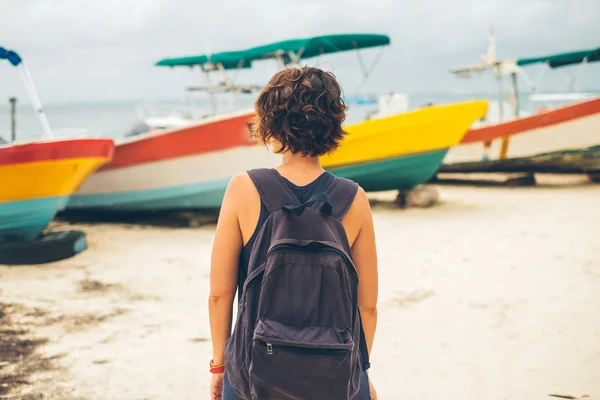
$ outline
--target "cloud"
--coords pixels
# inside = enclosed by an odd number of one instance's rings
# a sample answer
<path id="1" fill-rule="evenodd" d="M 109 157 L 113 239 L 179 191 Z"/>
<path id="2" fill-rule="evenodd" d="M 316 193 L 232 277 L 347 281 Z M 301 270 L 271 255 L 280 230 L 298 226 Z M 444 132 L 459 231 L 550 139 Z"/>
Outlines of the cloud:
<path id="1" fill-rule="evenodd" d="M 154 62 L 164 57 L 237 49 L 289 38 L 344 32 L 377 32 L 389 34 L 392 39 L 366 89 L 381 91 L 397 90 L 410 93 L 431 91 L 476 90 L 481 83 L 458 82 L 447 72 L 452 67 L 475 62 L 486 49 L 488 25 L 496 26 L 499 56 L 520 57 L 598 46 L 600 5 L 597 0 L 489 0 L 485 1 L 455 0 L 451 2 L 444 0 L 312 0 L 196 1 L 182 0 L 0 0 L 0 46 L 17 50 L 28 63 L 43 100 L 64 102 L 178 97 L 186 85 L 201 83 L 200 72 L 184 69 L 172 70 L 153 67 Z M 356 54 L 341 54 L 325 58 L 323 65 L 334 70 L 348 92 L 356 87 L 361 78 Z M 2 94 L 25 97 L 16 73 L 0 63 L 0 84 Z M 240 79 L 263 83 L 276 68 L 274 64 L 257 63 L 256 69 L 240 73 Z M 592 72 L 597 66 L 590 66 L 582 78 L 589 87 L 600 87 L 600 74 Z M 372 59 L 377 51 L 365 51 L 365 57 Z"/>

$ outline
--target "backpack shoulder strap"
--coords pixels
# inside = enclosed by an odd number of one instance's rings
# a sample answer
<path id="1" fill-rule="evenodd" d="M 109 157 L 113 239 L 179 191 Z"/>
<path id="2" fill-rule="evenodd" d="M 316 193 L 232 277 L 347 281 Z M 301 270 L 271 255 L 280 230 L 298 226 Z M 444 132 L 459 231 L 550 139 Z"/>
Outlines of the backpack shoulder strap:
<path id="1" fill-rule="evenodd" d="M 358 184 L 350 180 L 344 178 L 336 177 L 331 183 L 326 192 L 332 204 L 332 210 L 331 215 L 340 220 L 342 220 L 348 211 L 354 200 L 358 191 Z"/>
<path id="2" fill-rule="evenodd" d="M 260 196 L 261 200 L 266 207 L 269 213 L 275 212 L 281 209 L 282 207 L 291 205 L 296 206 L 300 205 L 297 199 L 288 186 L 284 184 L 276 171 L 272 169 L 265 168 L 263 169 L 256 169 L 248 171 L 247 172 L 254 184 Z"/>

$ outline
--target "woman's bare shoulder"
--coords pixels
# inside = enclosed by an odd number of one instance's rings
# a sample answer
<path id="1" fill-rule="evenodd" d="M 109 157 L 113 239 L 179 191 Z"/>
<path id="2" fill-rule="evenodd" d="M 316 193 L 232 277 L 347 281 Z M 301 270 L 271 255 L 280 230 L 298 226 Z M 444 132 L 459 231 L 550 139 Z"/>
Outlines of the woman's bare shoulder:
<path id="1" fill-rule="evenodd" d="M 231 178 L 228 184 L 226 192 L 226 196 L 235 198 L 243 200 L 243 196 L 250 196 L 255 193 L 258 196 L 256 189 L 252 180 L 247 172 L 238 173 Z"/>
<path id="2" fill-rule="evenodd" d="M 359 186 L 356 195 L 350 208 L 349 207 L 348 215 L 358 215 L 363 216 L 366 212 L 370 214 L 370 205 L 369 200 L 367 194 L 363 188 Z"/>
<path id="3" fill-rule="evenodd" d="M 253 210 L 257 207 L 250 206 L 254 203 L 259 204 L 259 195 L 253 182 L 247 172 L 242 172 L 233 176 L 229 181 L 226 192 L 224 202 L 229 204 L 232 210 L 234 210 L 238 216 L 246 214 L 249 210 Z"/>
<path id="4" fill-rule="evenodd" d="M 368 225 L 372 218 L 369 200 L 365 191 L 360 187 L 359 187 L 352 204 L 343 220 L 343 224 L 346 230 L 350 244 L 352 245 L 357 238 L 359 233 L 364 227 Z"/>

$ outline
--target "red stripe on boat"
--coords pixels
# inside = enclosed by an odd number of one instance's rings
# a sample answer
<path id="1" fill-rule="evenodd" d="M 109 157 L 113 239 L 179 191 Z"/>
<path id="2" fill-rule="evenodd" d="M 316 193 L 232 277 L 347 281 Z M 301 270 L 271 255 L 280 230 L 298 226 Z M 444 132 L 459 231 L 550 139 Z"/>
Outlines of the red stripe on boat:
<path id="1" fill-rule="evenodd" d="M 174 130 L 163 132 L 148 136 L 144 135 L 138 139 L 134 138 L 116 146 L 114 159 L 101 168 L 103 170 L 126 167 L 146 163 L 228 149 L 234 147 L 256 145 L 256 141 L 251 139 L 248 126 L 249 120 L 254 114 L 253 112 L 238 116 L 220 119 Z"/>
<path id="2" fill-rule="evenodd" d="M 108 158 L 112 157 L 114 150 L 114 142 L 110 139 L 69 139 L 44 142 L 36 142 L 30 143 L 0 146 L 0 165 L 17 164 L 33 162 L 56 160 L 66 159 L 99 157 Z"/>
<path id="3" fill-rule="evenodd" d="M 480 128 L 469 130 L 464 137 L 460 144 L 484 141 L 490 141 L 495 138 L 506 137 L 539 128 L 564 122 L 594 114 L 600 113 L 600 98 L 570 105 L 552 110 L 540 112 L 539 114 Z"/>

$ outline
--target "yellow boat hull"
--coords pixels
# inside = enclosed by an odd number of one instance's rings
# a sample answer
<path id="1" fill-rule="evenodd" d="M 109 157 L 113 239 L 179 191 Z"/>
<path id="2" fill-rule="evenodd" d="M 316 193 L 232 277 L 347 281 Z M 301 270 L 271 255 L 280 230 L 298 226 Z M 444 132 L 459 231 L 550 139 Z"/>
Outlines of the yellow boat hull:
<path id="1" fill-rule="evenodd" d="M 484 117 L 487 112 L 488 102 L 482 100 L 454 104 L 428 107 L 388 117 L 366 121 L 346 127 L 348 134 L 336 152 L 322 157 L 322 165 L 326 168 L 331 168 L 395 158 L 422 153 L 427 153 L 453 147 L 459 143 L 469 128 L 476 120 Z"/>
<path id="2" fill-rule="evenodd" d="M 0 202 L 26 200 L 45 197 L 68 196 L 75 192 L 78 188 L 89 175 L 109 160 L 108 158 L 98 157 L 78 158 L 59 160 L 41 161 L 4 166 L 0 166 L 0 178 L 3 188 L 0 194 Z"/>
<path id="3" fill-rule="evenodd" d="M 64 209 L 70 196 L 74 193 L 88 176 L 111 159 L 114 151 L 114 142 L 108 139 L 73 139 L 0 146 L 0 244 L 6 242 L 34 240 L 48 224 L 57 212 Z"/>

